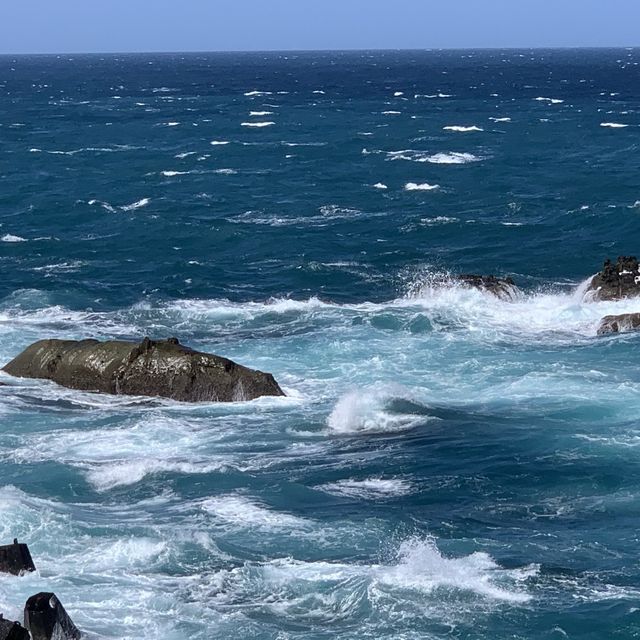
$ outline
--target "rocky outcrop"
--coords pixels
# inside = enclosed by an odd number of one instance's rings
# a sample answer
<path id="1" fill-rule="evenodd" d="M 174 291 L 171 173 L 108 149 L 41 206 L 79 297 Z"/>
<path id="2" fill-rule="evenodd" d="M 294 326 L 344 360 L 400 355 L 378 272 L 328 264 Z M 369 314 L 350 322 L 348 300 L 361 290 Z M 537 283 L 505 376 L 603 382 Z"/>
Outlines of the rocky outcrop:
<path id="1" fill-rule="evenodd" d="M 592 278 L 586 290 L 586 298 L 597 301 L 616 300 L 633 297 L 640 295 L 640 262 L 633 256 L 620 256 L 614 264 L 608 258 L 604 264 L 603 269 Z"/>
<path id="2" fill-rule="evenodd" d="M 0 640 L 30 640 L 29 632 L 17 622 L 5 620 L 0 613 Z"/>
<path id="3" fill-rule="evenodd" d="M 640 313 L 630 313 L 626 314 L 605 316 L 601 321 L 597 331 L 597 335 L 603 335 L 611 333 L 626 332 L 640 330 Z"/>
<path id="4" fill-rule="evenodd" d="M 117 341 L 100 342 L 92 339 L 79 341 L 49 339 L 34 343 L 3 368 L 5 372 L 18 377 L 47 379 L 69 388 L 106 393 L 165 397 L 186 402 L 209 401 L 224 402 L 250 400 L 262 396 L 284 396 L 283 392 L 271 374 L 247 368 L 223 357 L 196 351 L 183 346 L 174 338 L 157 342 L 146 338 L 140 343 Z"/>
<path id="5" fill-rule="evenodd" d="M 9 545 L 0 546 L 0 572 L 16 575 L 20 575 L 26 572 L 30 572 L 35 571 L 35 566 L 31 555 L 27 545 L 19 543 L 15 538 L 13 544 Z"/>
<path id="6" fill-rule="evenodd" d="M 488 292 L 505 301 L 513 301 L 519 296 L 520 291 L 511 278 L 499 278 L 492 275 L 487 276 L 471 274 L 465 274 L 454 276 L 454 280 L 465 286 Z"/>
<path id="7" fill-rule="evenodd" d="M 42 592 L 30 597 L 26 603 L 24 613 L 24 625 L 31 635 L 32 640 L 77 640 L 81 638 L 81 634 L 54 593 Z"/>

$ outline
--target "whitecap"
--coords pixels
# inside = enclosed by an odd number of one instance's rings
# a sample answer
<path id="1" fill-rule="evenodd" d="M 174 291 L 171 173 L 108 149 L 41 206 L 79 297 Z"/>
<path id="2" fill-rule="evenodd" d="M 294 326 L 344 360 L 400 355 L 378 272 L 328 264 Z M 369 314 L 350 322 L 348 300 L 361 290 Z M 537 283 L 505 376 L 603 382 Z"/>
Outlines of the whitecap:
<path id="1" fill-rule="evenodd" d="M 433 226 L 452 223 L 459 222 L 459 218 L 444 216 L 437 216 L 432 218 L 421 218 L 420 223 L 426 226 Z"/>
<path id="2" fill-rule="evenodd" d="M 165 176 L 166 177 L 172 177 L 181 175 L 185 175 L 191 172 L 187 171 L 183 171 L 163 170 L 165 171 L 161 171 L 161 175 Z"/>
<path id="3" fill-rule="evenodd" d="M 213 146 L 222 146 L 230 144 L 230 143 L 231 142 L 227 141 L 214 140 L 209 143 Z"/>
<path id="4" fill-rule="evenodd" d="M 241 126 L 246 127 L 250 127 L 261 128 L 271 126 L 275 124 L 276 123 L 272 121 L 268 121 L 266 122 L 245 122 L 241 123 Z"/>
<path id="5" fill-rule="evenodd" d="M 404 496 L 410 493 L 413 488 L 410 482 L 400 479 L 367 478 L 363 480 L 347 479 L 321 485 L 318 488 L 323 491 L 332 494 L 354 498 L 372 500 Z"/>
<path id="6" fill-rule="evenodd" d="M 382 115 L 399 115 L 402 113 L 399 111 L 392 110 L 382 111 Z"/>
<path id="7" fill-rule="evenodd" d="M 373 188 L 374 188 L 382 190 L 387 190 L 388 188 L 388 186 L 386 184 L 379 182 L 375 184 L 374 183 Z"/>
<path id="8" fill-rule="evenodd" d="M 375 575 L 378 581 L 402 589 L 414 589 L 428 593 L 438 589 L 442 589 L 473 592 L 482 597 L 516 603 L 525 603 L 531 599 L 529 595 L 516 588 L 517 584 L 537 574 L 539 569 L 534 564 L 522 569 L 506 570 L 500 567 L 490 555 L 484 552 L 476 552 L 467 556 L 450 558 L 443 555 L 438 548 L 434 538 L 412 538 L 401 543 L 398 552 L 398 564 L 388 567 L 380 566 L 376 568 Z M 508 589 L 506 584 L 501 584 L 502 580 L 512 583 Z"/>
<path id="9" fill-rule="evenodd" d="M 0 239 L 0 241 L 8 243 L 16 243 L 27 242 L 27 240 L 23 237 L 11 234 L 4 234 Z"/>
<path id="10" fill-rule="evenodd" d="M 396 91 L 395 93 L 394 91 L 394 97 L 400 97 L 404 95 L 404 92 L 400 91 Z"/>
<path id="11" fill-rule="evenodd" d="M 451 152 L 447 153 L 438 153 L 426 158 L 426 162 L 437 164 L 466 164 L 480 161 L 481 158 L 470 153 L 464 152 Z"/>
<path id="12" fill-rule="evenodd" d="M 538 97 L 534 99 L 537 101 L 543 102 L 547 102 L 551 104 L 559 104 L 564 103 L 564 99 L 559 99 L 544 97 Z"/>
<path id="13" fill-rule="evenodd" d="M 284 529 L 288 530 L 307 527 L 312 523 L 308 520 L 285 513 L 273 510 L 255 501 L 241 495 L 226 495 L 228 496 L 215 497 L 206 499 L 201 502 L 201 508 L 208 513 L 212 514 L 218 519 L 237 527 L 252 529 Z"/>
<path id="14" fill-rule="evenodd" d="M 604 122 L 600 124 L 601 127 L 614 128 L 625 128 L 629 126 L 628 124 L 617 123 L 611 122 Z"/>
<path id="15" fill-rule="evenodd" d="M 248 116 L 255 117 L 259 117 L 264 116 L 273 115 L 274 111 L 250 111 Z"/>
<path id="16" fill-rule="evenodd" d="M 119 208 L 123 211 L 132 211 L 147 206 L 150 202 L 150 198 L 143 198 L 128 205 L 124 205 Z"/>
<path id="17" fill-rule="evenodd" d="M 445 127 L 444 125 L 443 130 L 458 132 L 480 132 L 485 131 L 479 127 L 474 125 L 470 126 L 450 125 Z"/>
<path id="18" fill-rule="evenodd" d="M 392 433 L 411 429 L 431 418 L 423 410 L 418 413 L 410 412 L 419 410 L 419 406 L 410 391 L 398 385 L 391 383 L 387 385 L 382 384 L 350 391 L 344 394 L 338 401 L 327 419 L 327 425 L 331 433 L 345 435 Z M 409 404 L 405 407 L 396 407 L 397 401 L 403 401 Z"/>
<path id="19" fill-rule="evenodd" d="M 272 95 L 272 92 L 267 91 L 263 91 L 253 90 L 255 91 L 250 91 L 243 94 L 248 97 L 261 96 Z"/>
<path id="20" fill-rule="evenodd" d="M 390 610 L 415 611 L 432 619 L 442 617 L 449 625 L 459 609 L 456 600 L 471 594 L 482 600 L 520 605 L 532 600 L 523 585 L 540 572 L 537 564 L 513 569 L 504 569 L 486 552 L 475 552 L 465 556 L 447 556 L 440 551 L 434 538 L 415 537 L 401 542 L 388 564 L 355 564 L 317 561 L 308 562 L 285 558 L 260 565 L 258 577 L 254 571 L 244 576 L 255 587 L 257 578 L 261 578 L 265 597 L 261 598 L 261 605 L 277 593 L 277 610 L 280 615 L 299 613 L 304 600 L 299 599 L 302 584 L 316 592 L 335 594 L 337 600 L 313 597 L 314 607 L 328 607 L 326 612 L 313 608 L 316 616 L 324 614 L 331 620 L 335 620 L 337 601 L 343 605 L 338 610 L 344 615 L 353 607 L 358 608 L 364 600 L 375 610 L 386 612 Z"/>
<path id="21" fill-rule="evenodd" d="M 509 117 L 490 117 L 489 119 L 496 123 L 505 123 L 510 122 L 513 120 Z"/>
<path id="22" fill-rule="evenodd" d="M 436 184 L 422 183 L 416 183 L 410 182 L 406 183 L 404 189 L 407 191 L 431 191 L 436 190 L 440 188 L 440 186 Z"/>
<path id="23" fill-rule="evenodd" d="M 101 493 L 122 486 L 128 486 L 136 484 L 148 476 L 163 473 L 198 474 L 207 474 L 218 471 L 223 471 L 227 468 L 222 462 L 204 462 L 199 464 L 192 462 L 150 458 L 142 458 L 131 461 L 125 460 L 121 461 L 108 462 L 97 465 L 86 473 L 87 480 Z"/>
<path id="24" fill-rule="evenodd" d="M 482 158 L 467 152 L 447 152 L 449 153 L 440 152 L 432 155 L 426 152 L 408 149 L 406 150 L 387 152 L 387 160 L 404 160 L 422 163 L 443 164 L 466 164 L 481 161 Z"/>
<path id="25" fill-rule="evenodd" d="M 92 199 L 88 201 L 89 206 L 93 206 L 97 204 L 99 205 L 106 210 L 112 213 L 116 212 L 116 209 L 110 204 L 106 202 L 97 200 L 98 199 Z"/>

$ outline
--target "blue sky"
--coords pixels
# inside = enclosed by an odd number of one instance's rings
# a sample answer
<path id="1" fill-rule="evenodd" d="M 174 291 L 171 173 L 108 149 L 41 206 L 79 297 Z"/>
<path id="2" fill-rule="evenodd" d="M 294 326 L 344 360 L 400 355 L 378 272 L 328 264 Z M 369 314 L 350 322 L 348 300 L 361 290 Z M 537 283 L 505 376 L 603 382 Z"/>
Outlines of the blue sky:
<path id="1" fill-rule="evenodd" d="M 2 0 L 0 19 L 0 53 L 254 50 L 397 48 L 595 46 L 631 46 L 640 44 L 640 0 L 171 0 Z"/>

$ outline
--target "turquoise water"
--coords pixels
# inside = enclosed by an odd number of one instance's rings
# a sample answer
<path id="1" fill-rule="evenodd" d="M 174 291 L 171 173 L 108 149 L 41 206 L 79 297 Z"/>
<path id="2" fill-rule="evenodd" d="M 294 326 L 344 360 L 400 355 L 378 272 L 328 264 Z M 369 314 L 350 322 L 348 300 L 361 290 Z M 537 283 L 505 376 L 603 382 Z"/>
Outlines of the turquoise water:
<path id="1" fill-rule="evenodd" d="M 581 285 L 609 257 L 637 252 L 640 241 L 640 60 L 638 50 L 586 50 L 23 57 L 0 57 L 0 360 L 4 363 L 37 338 L 52 337 L 142 338 L 178 336 L 184 343 L 275 374 L 288 396 L 226 405 L 187 405 L 163 400 L 100 396 L 0 374 L 0 485 L 0 539 L 28 541 L 39 571 L 23 578 L 0 576 L 0 611 L 17 619 L 26 597 L 40 590 L 54 590 L 88 638 L 431 639 L 636 638 L 640 633 L 640 573 L 637 526 L 640 507 L 638 336 L 595 337 L 601 316 L 640 309 L 635 301 L 585 303 Z M 514 303 L 462 288 L 436 286 L 439 274 L 468 272 L 511 276 L 523 291 Z"/>

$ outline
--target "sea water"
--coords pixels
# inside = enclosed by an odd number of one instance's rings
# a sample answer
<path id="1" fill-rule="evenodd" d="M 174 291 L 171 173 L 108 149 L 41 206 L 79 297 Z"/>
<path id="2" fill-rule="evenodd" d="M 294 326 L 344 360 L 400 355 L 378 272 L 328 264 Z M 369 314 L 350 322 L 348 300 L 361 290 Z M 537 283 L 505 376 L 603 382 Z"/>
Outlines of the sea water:
<path id="1" fill-rule="evenodd" d="M 0 542 L 27 541 L 39 571 L 22 577 L 0 576 L 0 612 L 17 620 L 28 595 L 53 590 L 88 638 L 149 639 L 472 639 L 636 638 L 640 633 L 639 517 L 640 513 L 640 341 L 634 334 L 596 337 L 598 322 L 606 314 L 640 310 L 639 301 L 585 303 L 583 283 L 608 257 L 640 252 L 640 50 L 464 51 L 0 57 L 0 362 L 5 363 L 38 338 L 179 338 L 183 343 L 274 374 L 288 396 L 228 404 L 185 404 L 159 399 L 98 395 L 0 374 L 0 461 Z M 522 293 L 511 301 L 441 282 L 445 273 L 493 273 L 514 278 Z"/>

